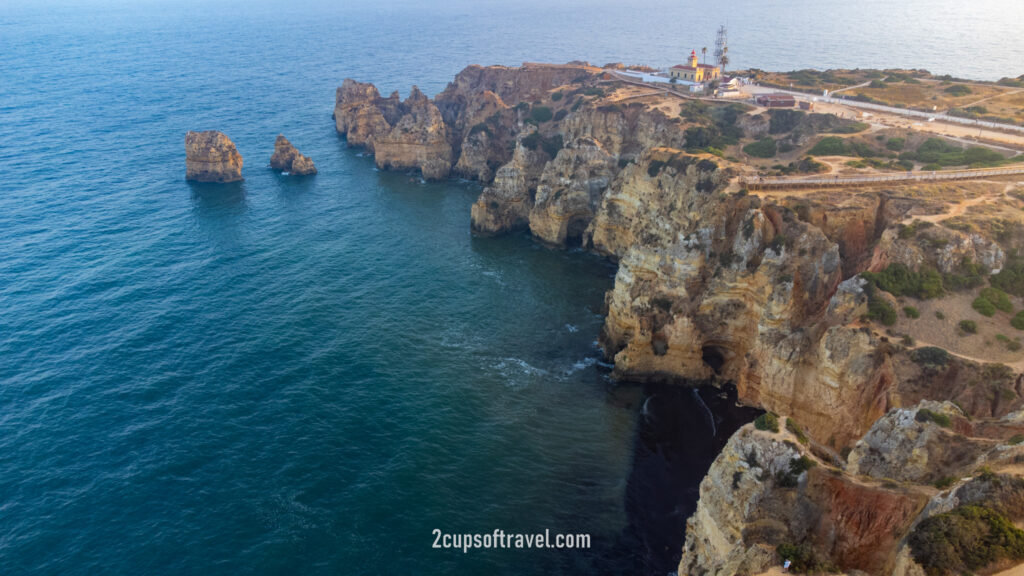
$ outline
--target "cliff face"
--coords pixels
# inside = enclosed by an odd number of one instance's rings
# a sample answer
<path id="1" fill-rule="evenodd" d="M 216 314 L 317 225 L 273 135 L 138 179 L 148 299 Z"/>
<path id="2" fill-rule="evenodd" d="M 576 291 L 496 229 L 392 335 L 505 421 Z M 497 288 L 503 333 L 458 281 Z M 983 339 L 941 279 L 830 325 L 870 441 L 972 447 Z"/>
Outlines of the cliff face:
<path id="1" fill-rule="evenodd" d="M 713 575 L 755 574 L 782 563 L 775 551 L 779 545 L 804 546 L 820 565 L 879 574 L 891 571 L 901 541 L 929 499 L 923 493 L 861 481 L 821 463 L 799 445 L 794 437 L 786 433 L 760 432 L 747 425 L 732 437 L 701 484 L 697 511 L 688 522 L 686 541 L 678 573 L 694 576 Z"/>
<path id="2" fill-rule="evenodd" d="M 614 177 L 616 157 L 606 152 L 596 139 L 581 137 L 570 142 L 568 146 L 559 151 L 556 157 L 546 165 L 537 186 L 534 204 L 529 214 L 529 226 L 534 236 L 552 245 L 564 245 L 567 239 L 579 239 L 594 216 L 602 196 Z"/>
<path id="3" fill-rule="evenodd" d="M 509 162 L 498 169 L 492 186 L 485 189 L 471 209 L 471 223 L 473 231 L 483 234 L 493 234 L 526 227 L 533 202 L 533 192 L 548 159 L 543 153 L 526 148 L 521 141 L 516 143 L 514 155 Z"/>
<path id="4" fill-rule="evenodd" d="M 435 105 L 414 86 L 409 96 L 401 105 L 402 115 L 398 121 L 393 124 L 391 130 L 374 137 L 373 143 L 376 165 L 383 169 L 419 169 L 426 179 L 440 179 L 448 176 L 452 163 L 452 151 L 448 139 L 448 129 Z"/>
<path id="5" fill-rule="evenodd" d="M 839 247 L 818 228 L 803 221 L 790 209 L 743 195 L 725 195 L 720 192 L 725 176 L 712 159 L 701 159 L 667 149 L 654 149 L 637 163 L 626 167 L 604 198 L 585 236 L 592 248 L 620 260 L 615 285 L 607 297 L 608 315 L 600 341 L 607 354 L 615 359 L 615 376 L 632 380 L 727 379 L 736 383 L 743 401 L 794 415 L 818 437 L 840 447 L 859 436 L 887 409 L 891 370 L 875 336 L 848 325 L 866 312 L 867 299 L 860 284 L 853 280 L 840 289 L 842 274 Z"/>
<path id="6" fill-rule="evenodd" d="M 201 182 L 216 182 L 223 183 L 243 180 L 241 173 L 243 161 L 234 144 L 225 134 L 215 131 L 208 131 L 198 132 L 188 131 L 185 141 L 186 159 L 186 179 Z"/>
<path id="7" fill-rule="evenodd" d="M 346 135 L 350 144 L 364 147 L 375 154 L 377 166 L 386 169 L 417 169 L 428 179 L 443 179 L 451 173 L 487 182 L 496 177 L 496 168 L 510 162 L 514 144 L 524 127 L 523 110 L 513 110 L 506 102 L 516 103 L 548 97 L 551 89 L 573 83 L 593 82 L 598 70 L 585 66 L 525 65 L 521 68 L 471 66 L 461 72 L 432 102 L 414 86 L 409 97 L 402 103 L 396 93 L 384 100 L 373 85 L 346 79 L 337 91 L 334 115 L 337 132 Z"/>

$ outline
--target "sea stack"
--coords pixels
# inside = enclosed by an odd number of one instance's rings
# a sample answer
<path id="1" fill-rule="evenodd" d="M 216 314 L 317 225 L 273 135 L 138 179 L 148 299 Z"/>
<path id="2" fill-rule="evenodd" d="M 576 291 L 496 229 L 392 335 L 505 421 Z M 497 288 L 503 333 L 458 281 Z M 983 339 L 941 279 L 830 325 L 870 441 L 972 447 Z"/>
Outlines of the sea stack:
<path id="1" fill-rule="evenodd" d="M 310 158 L 301 154 L 283 135 L 279 134 L 276 139 L 275 143 L 274 152 L 270 160 L 270 166 L 274 169 L 290 173 L 292 175 L 308 175 L 317 173 L 314 163 Z"/>
<path id="2" fill-rule="evenodd" d="M 243 180 L 241 173 L 243 161 L 234 144 L 226 135 L 217 131 L 203 131 L 199 132 L 189 131 L 186 136 L 185 142 L 186 154 L 186 179 L 191 181 L 225 183 Z"/>

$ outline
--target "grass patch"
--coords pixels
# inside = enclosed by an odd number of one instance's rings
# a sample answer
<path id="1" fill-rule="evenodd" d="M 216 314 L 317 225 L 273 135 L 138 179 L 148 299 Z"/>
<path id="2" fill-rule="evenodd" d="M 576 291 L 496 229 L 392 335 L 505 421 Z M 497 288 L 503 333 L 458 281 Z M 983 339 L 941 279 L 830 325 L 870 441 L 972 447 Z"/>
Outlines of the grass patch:
<path id="1" fill-rule="evenodd" d="M 912 319 L 916 319 L 920 317 L 920 311 L 915 307 L 911 306 L 907 306 L 903 308 L 905 316 Z"/>
<path id="2" fill-rule="evenodd" d="M 919 422 L 932 422 L 942 427 L 947 428 L 951 426 L 951 420 L 947 415 L 923 408 L 918 410 L 915 416 L 915 420 Z"/>
<path id="3" fill-rule="evenodd" d="M 795 435 L 798 441 L 803 444 L 808 444 L 809 440 L 805 433 L 793 419 L 787 417 L 786 422 L 786 429 Z"/>
<path id="4" fill-rule="evenodd" d="M 777 145 L 775 140 L 769 137 L 749 144 L 743 147 L 743 152 L 751 156 L 759 158 L 771 158 L 775 156 L 777 151 Z"/>
<path id="5" fill-rule="evenodd" d="M 818 156 L 849 155 L 849 150 L 847 145 L 845 139 L 833 136 L 829 136 L 821 139 L 808 152 L 808 154 Z"/>
<path id="6" fill-rule="evenodd" d="M 935 298 L 942 295 L 944 291 L 942 275 L 935 269 L 930 267 L 922 267 L 919 272 L 914 272 L 901 263 L 892 263 L 884 270 L 877 273 L 865 272 L 860 275 L 873 285 L 898 297 L 903 296 L 910 296 L 922 299 Z"/>

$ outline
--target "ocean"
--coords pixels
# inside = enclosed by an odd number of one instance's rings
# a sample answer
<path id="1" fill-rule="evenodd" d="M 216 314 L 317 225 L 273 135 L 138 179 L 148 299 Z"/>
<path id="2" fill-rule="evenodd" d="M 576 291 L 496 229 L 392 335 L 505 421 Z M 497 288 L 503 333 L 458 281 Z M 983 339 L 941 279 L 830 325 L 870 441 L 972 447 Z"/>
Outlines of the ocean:
<path id="1" fill-rule="evenodd" d="M 753 417 L 727 394 L 611 382 L 595 342 L 615 267 L 590 253 L 544 249 L 524 234 L 484 239 L 469 235 L 469 210 L 481 188 L 470 182 L 423 183 L 416 175 L 378 172 L 370 158 L 336 135 L 331 117 L 335 87 L 347 76 L 406 94 L 413 83 L 432 96 L 467 64 L 582 60 L 669 65 L 713 42 L 718 25 L 727 23 L 733 66 L 779 69 L 810 67 L 916 67 L 984 80 L 1020 75 L 1024 5 L 1014 1 L 718 2 L 224 2 L 7 0 L 0 7 L 0 465 L 0 574 L 664 574 L 677 562 L 685 520 L 694 507 L 699 480 L 733 428 Z M 184 181 L 184 132 L 207 129 L 225 131 L 245 158 L 244 183 L 201 186 Z M 591 534 L 590 550 L 436 550 L 433 529 L 450 533 L 559 532 Z M 314 178 L 283 177 L 266 168 L 277 133 L 285 134 L 320 170 Z"/>

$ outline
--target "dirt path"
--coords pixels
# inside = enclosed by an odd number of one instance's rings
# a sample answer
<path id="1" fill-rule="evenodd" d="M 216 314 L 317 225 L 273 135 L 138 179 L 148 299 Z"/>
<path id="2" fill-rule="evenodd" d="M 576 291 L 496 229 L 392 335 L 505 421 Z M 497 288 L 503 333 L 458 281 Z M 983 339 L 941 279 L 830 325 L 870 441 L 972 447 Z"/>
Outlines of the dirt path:
<path id="1" fill-rule="evenodd" d="M 998 573 L 992 576 L 1024 576 L 1024 565 L 1019 565 L 1004 571 Z"/>
<path id="2" fill-rule="evenodd" d="M 1007 192 L 1013 189 L 1014 185 L 1010 184 L 1003 191 L 981 196 L 956 203 L 950 204 L 950 209 L 944 213 L 931 215 L 909 216 L 900 223 L 908 225 L 917 220 L 928 222 L 935 224 L 948 219 L 964 214 L 969 207 L 989 202 L 995 201 L 1005 196 Z"/>
<path id="3" fill-rule="evenodd" d="M 958 107 L 962 108 L 966 108 L 977 105 L 986 101 L 996 98 L 1013 95 L 1017 94 L 1024 91 L 1024 89 L 1018 89 L 1020 90 L 1015 90 L 998 94 L 995 94 L 967 104 Z"/>

